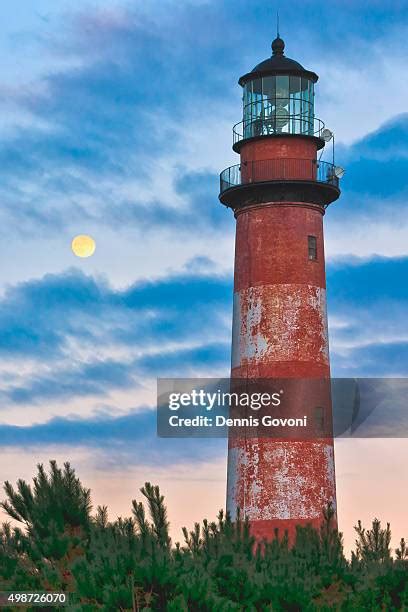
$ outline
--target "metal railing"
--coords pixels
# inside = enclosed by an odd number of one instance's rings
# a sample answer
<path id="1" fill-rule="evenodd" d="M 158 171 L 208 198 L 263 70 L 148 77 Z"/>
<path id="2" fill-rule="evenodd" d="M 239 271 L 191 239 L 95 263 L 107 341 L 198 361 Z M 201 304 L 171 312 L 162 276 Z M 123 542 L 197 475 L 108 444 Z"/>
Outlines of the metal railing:
<path id="1" fill-rule="evenodd" d="M 338 187 L 339 180 L 335 173 L 335 167 L 332 163 L 310 159 L 286 158 L 274 159 L 245 162 L 227 168 L 220 173 L 220 193 L 224 192 L 228 189 L 242 185 L 272 181 L 287 180 L 314 181 L 328 184 Z"/>
<path id="2" fill-rule="evenodd" d="M 321 137 L 325 124 L 319 119 L 305 115 L 298 114 L 294 115 L 285 114 L 277 112 L 265 117 L 249 118 L 238 123 L 233 126 L 233 143 L 234 145 L 241 141 L 251 138 L 263 136 L 292 134 L 297 135 Z"/>
<path id="3" fill-rule="evenodd" d="M 259 115 L 259 111 L 264 112 L 269 114 L 274 111 L 272 109 L 280 107 L 287 107 L 290 111 L 291 114 L 300 114 L 314 116 L 314 101 L 309 99 L 306 95 L 305 90 L 302 92 L 296 92 L 300 95 L 292 94 L 285 96 L 276 95 L 272 96 L 260 96 L 258 93 L 254 99 L 248 98 L 250 99 L 243 98 L 244 117 L 248 113 L 254 117 Z M 299 110 L 302 106 L 302 111 Z"/>

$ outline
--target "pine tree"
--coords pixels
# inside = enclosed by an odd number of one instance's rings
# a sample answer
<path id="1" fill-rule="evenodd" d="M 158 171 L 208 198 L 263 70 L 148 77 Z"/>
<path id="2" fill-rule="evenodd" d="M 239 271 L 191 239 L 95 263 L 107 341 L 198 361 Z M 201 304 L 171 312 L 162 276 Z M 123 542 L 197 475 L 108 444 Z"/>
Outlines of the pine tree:
<path id="1" fill-rule="evenodd" d="M 90 491 L 82 486 L 69 463 L 65 463 L 63 470 L 59 469 L 55 461 L 50 461 L 50 472 L 48 476 L 43 466 L 39 463 L 37 476 L 33 478 L 33 487 L 20 479 L 17 483 L 17 490 L 7 481 L 4 486 L 7 500 L 0 504 L 9 516 L 23 525 L 24 529 L 15 528 L 12 539 L 19 559 L 16 569 L 18 576 L 22 573 L 29 579 L 37 579 L 42 588 L 58 590 L 73 590 L 73 584 L 70 566 L 75 558 L 82 555 L 89 537 L 90 513 L 91 508 Z M 3 527 L 3 537 L 7 540 L 7 527 Z"/>
<path id="2" fill-rule="evenodd" d="M 362 527 L 361 521 L 358 521 L 358 523 L 354 528 L 358 535 L 358 539 L 356 541 L 356 552 L 357 558 L 365 562 L 375 561 L 383 563 L 389 561 L 391 558 L 391 548 L 390 550 L 391 534 L 390 526 L 389 522 L 384 530 L 381 526 L 381 522 L 376 518 L 372 521 L 372 527 L 369 531 Z"/>
<path id="3" fill-rule="evenodd" d="M 401 538 L 399 548 L 396 549 L 396 556 L 398 560 L 408 560 L 408 548 L 407 546 L 404 538 Z"/>

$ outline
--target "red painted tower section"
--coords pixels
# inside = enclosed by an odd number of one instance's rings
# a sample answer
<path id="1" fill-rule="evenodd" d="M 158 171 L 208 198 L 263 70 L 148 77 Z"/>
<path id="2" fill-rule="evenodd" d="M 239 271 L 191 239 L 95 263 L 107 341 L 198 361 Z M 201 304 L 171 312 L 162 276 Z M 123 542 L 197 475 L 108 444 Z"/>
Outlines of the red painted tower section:
<path id="1" fill-rule="evenodd" d="M 338 198 L 340 193 L 334 164 L 318 161 L 318 153 L 332 134 L 314 116 L 314 84 L 319 77 L 283 55 L 284 42 L 278 37 L 272 44 L 273 56 L 239 80 L 244 90 L 244 120 L 234 128 L 234 150 L 240 153 L 240 164 L 221 173 L 220 201 L 234 210 L 236 225 L 232 365 L 232 377 L 243 379 L 272 379 L 276 378 L 321 379 L 327 383 L 323 407 L 316 405 L 316 398 L 305 384 L 302 400 L 306 411 L 312 416 L 315 409 L 323 410 L 325 420 L 331 422 L 330 373 L 327 326 L 323 215 L 328 204 Z M 293 539 L 296 525 L 310 523 L 318 527 L 327 503 L 336 504 L 333 438 L 325 432 L 324 437 L 295 440 L 262 437 L 232 437 L 229 442 L 227 498 L 227 510 L 235 517 L 238 506 L 250 520 L 252 533 L 258 538 L 273 538 L 276 527 Z"/>

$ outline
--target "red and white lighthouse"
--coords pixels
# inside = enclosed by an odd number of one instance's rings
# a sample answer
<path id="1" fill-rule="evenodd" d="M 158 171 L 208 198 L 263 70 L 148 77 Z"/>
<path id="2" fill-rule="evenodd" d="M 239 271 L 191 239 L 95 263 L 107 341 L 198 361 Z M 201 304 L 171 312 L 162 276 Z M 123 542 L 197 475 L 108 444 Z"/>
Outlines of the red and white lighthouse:
<path id="1" fill-rule="evenodd" d="M 272 43 L 273 55 L 238 80 L 243 92 L 243 120 L 235 126 L 233 148 L 240 156 L 240 163 L 221 172 L 220 201 L 234 210 L 236 231 L 232 357 L 232 377 L 242 379 L 265 379 L 288 378 L 325 380 L 329 389 L 330 377 L 327 324 L 323 219 L 326 207 L 339 197 L 339 171 L 334 164 L 320 161 L 317 156 L 331 135 L 314 113 L 314 85 L 319 77 L 284 55 L 284 41 L 278 36 Z M 277 527 L 293 538 L 296 525 L 311 523 L 316 526 L 320 524 L 324 507 L 330 502 L 335 507 L 335 472 L 332 434 L 294 441 L 269 437 L 231 437 L 229 441 L 227 509 L 234 518 L 238 507 L 250 520 L 252 533 L 258 538 L 272 538 Z M 331 420 L 330 391 L 320 406 L 306 384 L 302 402 L 309 414 L 319 411 L 323 419 Z"/>

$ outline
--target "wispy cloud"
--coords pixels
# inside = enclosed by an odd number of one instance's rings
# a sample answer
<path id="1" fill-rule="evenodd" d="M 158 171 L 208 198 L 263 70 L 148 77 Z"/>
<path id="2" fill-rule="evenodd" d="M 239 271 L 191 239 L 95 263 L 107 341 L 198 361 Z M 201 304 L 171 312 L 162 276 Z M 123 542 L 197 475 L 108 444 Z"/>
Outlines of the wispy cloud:
<path id="1" fill-rule="evenodd" d="M 232 284 L 230 277 L 215 276 L 210 261 L 196 260 L 191 263 L 191 270 L 182 274 L 170 276 L 154 281 L 139 282 L 123 290 L 115 290 L 105 279 L 89 277 L 74 268 L 60 275 L 46 275 L 42 279 L 29 281 L 8 289 L 0 301 L 0 344 L 4 362 L 0 370 L 2 386 L 0 397 L 3 408 L 12 404 L 35 405 L 41 402 L 52 403 L 56 401 L 68 403 L 75 398 L 87 397 L 98 398 L 107 396 L 115 390 L 137 389 L 141 382 L 162 375 L 187 376 L 196 372 L 217 368 L 225 375 L 229 361 Z"/>
<path id="2" fill-rule="evenodd" d="M 331 342 L 333 371 L 336 376 L 406 376 L 408 371 L 404 357 L 408 340 L 408 330 L 406 316 L 408 297 L 408 290 L 405 283 L 401 283 L 401 278 L 405 278 L 408 272 L 408 258 L 392 258 L 379 257 L 371 259 L 357 259 L 333 263 L 328 268 L 327 280 L 328 288 L 328 307 L 330 315 L 342 321 L 341 325 L 335 325 L 331 331 Z"/>
<path id="3" fill-rule="evenodd" d="M 223 310 L 231 304 L 231 279 L 207 274 L 199 276 L 189 273 L 171 276 L 154 281 L 140 282 L 123 290 L 114 290 L 105 279 L 87 276 L 77 269 L 72 269 L 60 275 L 46 275 L 41 279 L 28 281 L 9 288 L 0 300 L 0 346 L 3 353 L 49 359 L 63 357 L 69 337 L 80 338 L 83 345 L 90 343 L 95 347 L 115 343 L 140 347 L 149 345 L 160 336 L 163 341 L 181 341 L 186 338 L 199 337 L 207 327 L 208 334 L 216 322 L 223 327 Z M 200 320 L 200 329 L 196 326 Z"/>
<path id="4" fill-rule="evenodd" d="M 63 446 L 94 448 L 96 450 L 103 450 L 105 455 L 104 463 L 121 464 L 126 459 L 128 465 L 139 464 L 142 456 L 144 465 L 183 464 L 187 461 L 195 463 L 207 462 L 225 453 L 225 439 L 172 439 L 158 438 L 156 434 L 156 416 L 154 410 L 139 410 L 117 418 L 102 415 L 86 419 L 55 418 L 45 423 L 23 427 L 0 425 L 0 438 L 2 447 L 19 447 L 32 448 L 57 444 Z"/>

